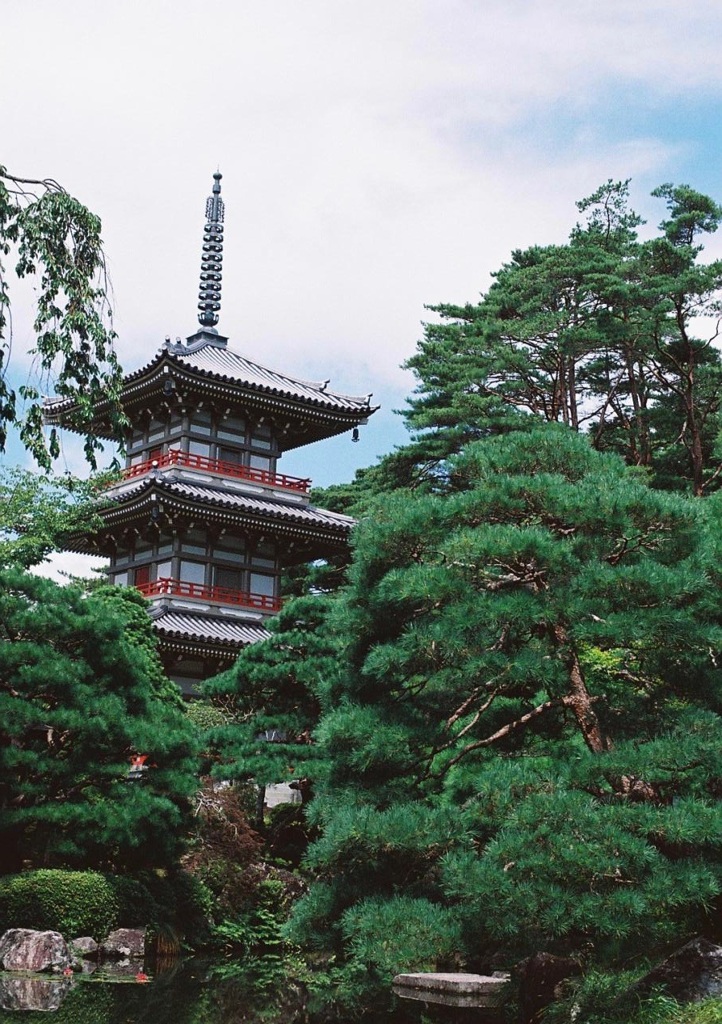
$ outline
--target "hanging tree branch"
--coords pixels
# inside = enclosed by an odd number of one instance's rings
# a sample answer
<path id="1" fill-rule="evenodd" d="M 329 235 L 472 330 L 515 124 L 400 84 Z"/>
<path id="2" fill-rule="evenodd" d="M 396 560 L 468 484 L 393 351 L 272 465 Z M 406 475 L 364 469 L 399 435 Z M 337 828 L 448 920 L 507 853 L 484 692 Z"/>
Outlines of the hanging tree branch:
<path id="1" fill-rule="evenodd" d="M 97 405 L 101 405 L 116 437 L 120 440 L 125 422 L 119 403 L 122 372 L 113 348 L 115 337 L 109 300 L 109 284 L 102 241 L 100 220 L 52 179 L 20 178 L 0 167 L 0 451 L 5 450 L 9 425 L 17 426 L 22 442 L 42 468 L 48 469 L 60 450 L 55 426 L 45 438 L 41 386 L 52 388 L 59 397 L 72 400 L 72 426 L 83 437 L 86 459 L 95 468 L 97 451 L 103 448 L 93 428 Z M 33 329 L 36 338 L 33 350 L 35 379 L 15 388 L 10 380 L 9 363 L 12 342 L 10 293 L 3 257 L 10 257 L 14 262 L 11 268 L 16 278 L 32 277 L 37 281 L 38 293 Z"/>

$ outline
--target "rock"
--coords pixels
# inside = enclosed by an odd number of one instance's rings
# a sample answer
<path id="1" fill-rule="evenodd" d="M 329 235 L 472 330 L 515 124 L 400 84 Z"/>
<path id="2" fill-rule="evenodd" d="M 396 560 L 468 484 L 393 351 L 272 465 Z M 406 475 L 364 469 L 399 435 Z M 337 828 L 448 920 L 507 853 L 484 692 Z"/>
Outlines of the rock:
<path id="1" fill-rule="evenodd" d="M 0 1008 L 4 1010 L 20 1010 L 53 1011 L 58 1010 L 71 985 L 71 981 L 64 979 L 42 979 L 26 977 L 20 977 L 0 976 Z"/>
<path id="2" fill-rule="evenodd" d="M 639 997 L 647 996 L 654 988 L 663 988 L 664 992 L 682 1003 L 696 1002 L 708 998 L 722 996 L 722 947 L 702 938 L 698 938 L 686 944 L 637 982 L 630 990 Z"/>
<path id="3" fill-rule="evenodd" d="M 71 956 L 67 944 L 60 933 L 51 931 L 38 931 L 17 928 L 6 931 L 0 940 L 0 966 L 8 971 L 59 972 L 71 965 Z"/>
<path id="4" fill-rule="evenodd" d="M 567 957 L 560 957 L 544 952 L 539 952 L 518 964 L 520 1017 L 521 1024 L 538 1024 L 543 1010 L 559 997 L 558 987 L 562 981 L 580 972 L 580 965 L 574 960 Z"/>
<path id="5" fill-rule="evenodd" d="M 97 958 L 99 951 L 99 945 L 93 938 L 84 936 L 75 938 L 70 941 L 71 950 L 75 953 L 82 959 L 89 960 Z"/>
<path id="6" fill-rule="evenodd" d="M 474 1007 L 496 1007 L 504 1001 L 508 991 L 509 975 L 501 972 L 496 972 L 492 975 L 482 975 L 466 973 L 422 972 L 401 974 L 393 978 L 393 992 L 401 998 L 443 1003 L 451 1005 Z"/>
<path id="7" fill-rule="evenodd" d="M 104 959 L 122 960 L 126 959 L 143 960 L 145 952 L 145 928 L 132 929 L 128 928 L 120 928 L 110 933 L 101 945 L 101 952 Z"/>

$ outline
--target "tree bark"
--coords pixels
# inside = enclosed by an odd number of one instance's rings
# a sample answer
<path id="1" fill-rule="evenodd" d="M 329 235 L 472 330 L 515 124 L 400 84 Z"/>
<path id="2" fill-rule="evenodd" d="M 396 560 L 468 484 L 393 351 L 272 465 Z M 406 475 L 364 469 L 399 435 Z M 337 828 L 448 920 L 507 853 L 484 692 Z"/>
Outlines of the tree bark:
<path id="1" fill-rule="evenodd" d="M 610 745 L 602 730 L 597 716 L 594 710 L 592 698 L 586 686 L 582 669 L 576 652 L 570 641 L 565 627 L 557 623 L 552 629 L 553 635 L 567 670 L 569 685 L 569 692 L 561 702 L 573 712 L 587 747 L 594 753 L 602 753 L 610 749 Z"/>

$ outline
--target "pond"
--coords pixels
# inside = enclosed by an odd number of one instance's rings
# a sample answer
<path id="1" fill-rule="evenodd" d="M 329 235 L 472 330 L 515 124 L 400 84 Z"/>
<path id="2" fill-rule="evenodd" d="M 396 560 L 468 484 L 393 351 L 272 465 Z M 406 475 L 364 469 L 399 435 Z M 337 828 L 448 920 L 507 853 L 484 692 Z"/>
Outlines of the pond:
<path id="1" fill-rule="evenodd" d="M 332 1007 L 315 1006 L 303 987 L 293 983 L 260 990 L 251 974 L 233 973 L 229 964 L 219 965 L 191 959 L 174 965 L 150 978 L 147 982 L 137 981 L 134 972 L 124 976 L 78 975 L 71 978 L 0 974 L 0 1024 L 318 1024 L 333 1020 L 349 1020 L 346 1015 L 336 1018 Z M 373 1017 L 364 1016 L 365 1024 L 455 1024 L 497 1024 L 500 1018 L 486 1015 L 480 1010 L 434 1005 L 391 997 L 389 1008 Z"/>

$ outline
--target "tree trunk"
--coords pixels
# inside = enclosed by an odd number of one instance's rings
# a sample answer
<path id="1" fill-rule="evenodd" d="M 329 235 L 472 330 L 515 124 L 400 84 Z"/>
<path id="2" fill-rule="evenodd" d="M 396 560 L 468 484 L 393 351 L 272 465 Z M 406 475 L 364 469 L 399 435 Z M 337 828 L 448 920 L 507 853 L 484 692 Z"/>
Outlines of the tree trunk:
<path id="1" fill-rule="evenodd" d="M 610 749 L 610 744 L 604 735 L 593 707 L 592 699 L 586 686 L 582 669 L 576 652 L 569 640 L 566 629 L 562 625 L 558 624 L 553 627 L 553 635 L 567 670 L 569 683 L 569 692 L 563 699 L 563 704 L 571 710 L 575 717 L 585 742 L 592 753 L 602 753 Z"/>

